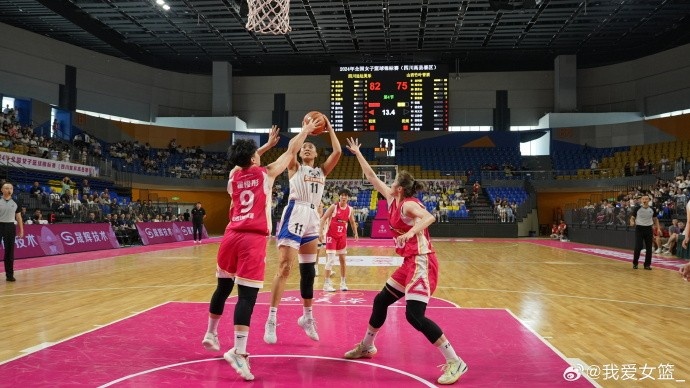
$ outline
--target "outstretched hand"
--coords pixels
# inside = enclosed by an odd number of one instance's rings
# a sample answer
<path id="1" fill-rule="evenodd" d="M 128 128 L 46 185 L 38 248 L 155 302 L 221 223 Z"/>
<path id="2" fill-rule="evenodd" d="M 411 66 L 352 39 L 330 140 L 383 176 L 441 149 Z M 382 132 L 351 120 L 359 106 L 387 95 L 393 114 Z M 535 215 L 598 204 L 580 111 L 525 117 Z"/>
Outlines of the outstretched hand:
<path id="1" fill-rule="evenodd" d="M 348 138 L 346 139 L 347 143 L 346 148 L 355 155 L 361 154 L 360 149 L 360 144 L 357 138 Z"/>
<path id="2" fill-rule="evenodd" d="M 275 146 L 278 142 L 280 137 L 279 133 L 279 129 L 277 125 L 273 125 L 269 133 L 267 144 L 271 147 Z"/>

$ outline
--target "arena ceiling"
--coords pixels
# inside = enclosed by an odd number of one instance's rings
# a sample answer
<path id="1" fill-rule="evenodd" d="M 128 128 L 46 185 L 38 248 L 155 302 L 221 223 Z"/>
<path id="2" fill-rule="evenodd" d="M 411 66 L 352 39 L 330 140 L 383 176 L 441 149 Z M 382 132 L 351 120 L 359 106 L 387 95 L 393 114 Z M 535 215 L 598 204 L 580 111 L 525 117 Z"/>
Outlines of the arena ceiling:
<path id="1" fill-rule="evenodd" d="M 340 64 L 445 63 L 451 72 L 553 69 L 555 56 L 565 54 L 577 55 L 579 68 L 599 66 L 637 58 L 690 42 L 690 1 L 528 0 L 524 1 L 504 0 L 292 0 L 289 13 L 291 30 L 287 35 L 257 35 L 246 30 L 247 12 L 246 0 L 165 0 L 171 8 L 166 12 L 153 0 L 2 0 L 0 4 L 0 22 L 95 51 L 159 68 L 192 73 L 210 74 L 213 61 L 229 61 L 237 75 L 328 74 L 330 66 Z"/>

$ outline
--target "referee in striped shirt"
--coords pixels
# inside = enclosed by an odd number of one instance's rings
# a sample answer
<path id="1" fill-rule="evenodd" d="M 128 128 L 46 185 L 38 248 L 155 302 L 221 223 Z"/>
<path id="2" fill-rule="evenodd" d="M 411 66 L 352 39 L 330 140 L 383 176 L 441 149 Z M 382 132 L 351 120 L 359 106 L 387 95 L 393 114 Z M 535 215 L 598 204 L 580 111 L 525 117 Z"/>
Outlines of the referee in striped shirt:
<path id="1" fill-rule="evenodd" d="M 16 231 L 15 220 L 19 228 L 19 237 L 23 239 L 24 233 L 23 221 L 21 215 L 21 207 L 12 199 L 13 187 L 12 183 L 4 183 L 1 188 L 2 194 L 2 200 L 0 200 L 0 240 L 4 247 L 4 265 L 7 282 L 13 282 L 17 280 L 14 277 L 14 254 Z"/>
<path id="2" fill-rule="evenodd" d="M 641 205 L 637 205 L 633 210 L 630 220 L 630 226 L 635 226 L 635 244 L 633 262 L 633 269 L 637 269 L 643 243 L 643 241 L 646 248 L 644 267 L 645 270 L 651 270 L 653 246 L 653 236 L 652 225 L 659 229 L 659 222 L 656 216 L 657 212 L 656 208 L 650 206 L 650 196 L 645 194 L 641 198 Z"/>

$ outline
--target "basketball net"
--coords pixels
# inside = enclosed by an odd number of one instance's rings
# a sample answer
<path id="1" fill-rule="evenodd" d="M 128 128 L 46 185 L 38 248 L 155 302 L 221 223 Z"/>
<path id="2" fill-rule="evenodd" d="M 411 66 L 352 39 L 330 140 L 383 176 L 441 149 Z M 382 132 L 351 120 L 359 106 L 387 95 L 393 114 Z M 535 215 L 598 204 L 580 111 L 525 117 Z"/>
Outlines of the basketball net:
<path id="1" fill-rule="evenodd" d="M 289 16 L 290 0 L 248 0 L 248 20 L 246 26 L 247 30 L 260 34 L 284 35 L 291 31 L 289 24 Z"/>

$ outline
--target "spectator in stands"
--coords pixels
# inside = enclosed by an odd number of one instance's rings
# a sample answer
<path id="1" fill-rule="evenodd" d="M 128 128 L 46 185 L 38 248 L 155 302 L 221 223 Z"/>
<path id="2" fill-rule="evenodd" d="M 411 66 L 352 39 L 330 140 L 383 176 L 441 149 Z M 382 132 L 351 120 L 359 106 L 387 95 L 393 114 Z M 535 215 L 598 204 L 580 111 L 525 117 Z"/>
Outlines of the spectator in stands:
<path id="1" fill-rule="evenodd" d="M 362 222 L 366 222 L 369 215 L 370 209 L 369 210 L 368 206 L 363 206 L 360 210 L 361 215 L 362 219 Z"/>
<path id="2" fill-rule="evenodd" d="M 47 224 L 48 222 L 43 217 L 43 215 L 40 209 L 36 209 L 32 218 L 33 224 Z"/>
<path id="3" fill-rule="evenodd" d="M 550 238 L 554 239 L 558 239 L 559 237 L 558 223 L 553 223 L 552 226 L 551 231 Z"/>
<path id="4" fill-rule="evenodd" d="M 27 210 L 26 206 L 22 206 L 20 215 L 22 219 L 23 222 L 26 223 L 31 219 L 28 213 L 27 214 Z"/>
<path id="5" fill-rule="evenodd" d="M 51 210 L 57 214 L 61 216 L 70 216 L 72 215 L 71 208 L 69 202 L 70 201 L 64 201 L 61 199 L 57 200 L 59 201 L 53 202 L 51 204 Z"/>
<path id="6" fill-rule="evenodd" d="M 82 194 L 86 194 L 88 195 L 92 194 L 91 191 L 90 184 L 88 179 L 83 179 L 81 184 L 81 188 L 80 190 Z"/>
<path id="7" fill-rule="evenodd" d="M 631 162 L 626 162 L 624 166 L 624 176 L 629 177 L 633 175 L 632 173 L 632 169 L 630 163 Z"/>
<path id="8" fill-rule="evenodd" d="M 94 212 L 89 212 L 87 219 L 86 218 L 85 223 L 98 223 L 99 221 L 96 217 L 96 213 Z"/>
<path id="9" fill-rule="evenodd" d="M 444 200 L 439 202 L 440 220 L 441 223 L 448 223 L 449 221 L 448 215 L 449 211 L 449 204 Z"/>
<path id="10" fill-rule="evenodd" d="M 477 182 L 479 181 L 475 181 L 472 188 L 472 201 L 473 203 L 477 201 L 478 199 L 479 193 L 481 189 L 481 185 Z"/>
<path id="11" fill-rule="evenodd" d="M 82 207 L 82 202 L 78 199 L 77 195 L 72 196 L 66 193 L 66 197 L 68 202 L 70 206 L 71 212 L 73 214 L 78 214 Z"/>
<path id="12" fill-rule="evenodd" d="M 670 171 L 670 161 L 666 155 L 667 154 L 662 154 L 662 155 L 659 162 L 659 166 L 660 170 L 662 173 L 668 171 Z"/>
<path id="13" fill-rule="evenodd" d="M 568 235 L 567 226 L 564 220 L 561 219 L 558 226 L 558 238 L 562 241 L 567 241 L 568 239 Z"/>
<path id="14" fill-rule="evenodd" d="M 684 175 L 685 169 L 685 160 L 683 156 L 679 155 L 674 164 L 674 176 L 677 176 Z"/>
<path id="15" fill-rule="evenodd" d="M 496 210 L 499 218 L 502 223 L 505 223 L 507 220 L 507 212 L 506 208 L 508 207 L 508 203 L 506 199 L 504 197 L 504 199 L 500 201 L 496 207 Z"/>
<path id="16" fill-rule="evenodd" d="M 515 216 L 516 206 L 515 202 L 509 203 L 505 210 L 506 212 L 506 222 L 511 223 L 515 222 Z"/>
<path id="17" fill-rule="evenodd" d="M 654 254 L 658 254 L 662 253 L 662 246 L 666 244 L 669 238 L 669 233 L 667 229 L 660 223 L 659 223 L 653 227 L 653 247 L 655 247 Z"/>
<path id="18" fill-rule="evenodd" d="M 62 193 L 65 194 L 71 194 L 71 189 L 74 184 L 74 182 L 67 176 L 66 176 L 62 179 L 61 183 Z"/>
<path id="19" fill-rule="evenodd" d="M 168 149 L 170 153 L 171 154 L 175 154 L 177 151 L 177 147 L 176 138 L 172 138 L 168 145 Z"/>
<path id="20" fill-rule="evenodd" d="M 184 221 L 190 221 L 191 216 L 190 213 L 190 209 L 186 209 L 182 216 L 183 216 Z"/>
<path id="21" fill-rule="evenodd" d="M 433 209 L 431 213 L 435 218 L 437 223 L 438 222 L 440 221 L 441 214 L 440 209 L 440 202 L 436 202 Z"/>
<path id="22" fill-rule="evenodd" d="M 676 218 L 672 219 L 672 224 L 668 227 L 668 231 L 669 237 L 667 242 L 662 245 L 662 254 L 672 254 L 675 249 L 679 236 L 682 233 L 684 226 L 683 222 L 681 222 Z"/>
<path id="23" fill-rule="evenodd" d="M 43 189 L 38 181 L 35 181 L 32 186 L 30 190 L 30 193 L 31 197 L 41 200 L 43 198 L 44 194 Z"/>
<path id="24" fill-rule="evenodd" d="M 627 222 L 629 210 L 629 201 L 623 200 L 621 202 L 616 205 L 616 221 L 617 219 L 616 225 L 621 226 L 627 226 Z"/>
<path id="25" fill-rule="evenodd" d="M 592 173 L 596 173 L 597 172 L 599 167 L 599 163 L 595 156 L 590 161 L 590 168 Z"/>

